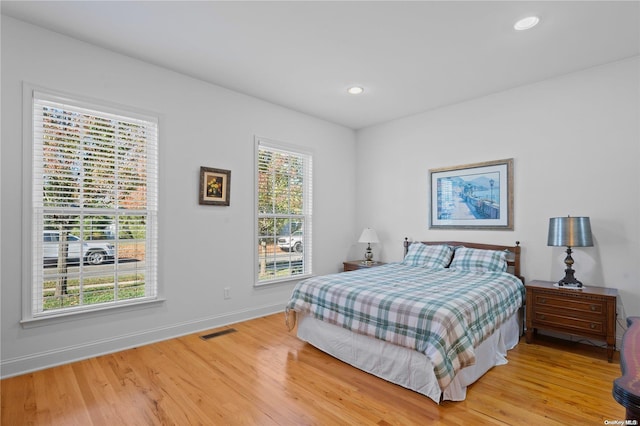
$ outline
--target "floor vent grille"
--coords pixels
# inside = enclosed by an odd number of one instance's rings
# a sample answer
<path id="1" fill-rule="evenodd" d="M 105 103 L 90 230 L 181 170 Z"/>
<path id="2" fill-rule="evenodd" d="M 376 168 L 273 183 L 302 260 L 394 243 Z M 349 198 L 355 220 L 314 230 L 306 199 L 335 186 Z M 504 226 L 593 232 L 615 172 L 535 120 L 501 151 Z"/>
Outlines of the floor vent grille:
<path id="1" fill-rule="evenodd" d="M 204 340 L 208 340 L 213 338 L 232 333 L 236 332 L 237 330 L 233 328 L 229 328 L 231 329 L 226 329 L 221 331 L 201 336 L 199 337 Z"/>

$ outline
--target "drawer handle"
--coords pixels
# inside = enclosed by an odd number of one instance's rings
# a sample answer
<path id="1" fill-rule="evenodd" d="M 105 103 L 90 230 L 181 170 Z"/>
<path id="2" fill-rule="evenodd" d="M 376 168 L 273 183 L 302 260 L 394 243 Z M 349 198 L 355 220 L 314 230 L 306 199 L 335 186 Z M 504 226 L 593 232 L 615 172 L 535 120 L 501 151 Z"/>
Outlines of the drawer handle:
<path id="1" fill-rule="evenodd" d="M 592 311 L 596 311 L 597 309 L 597 305 L 590 305 L 591 312 Z"/>
<path id="2" fill-rule="evenodd" d="M 545 320 L 545 315 L 540 315 L 539 319 L 540 317 L 540 320 Z"/>
<path id="3" fill-rule="evenodd" d="M 590 327 L 591 329 L 595 329 L 596 328 L 596 324 L 592 323 L 591 322 Z"/>
<path id="4" fill-rule="evenodd" d="M 539 301 L 540 303 L 545 304 L 546 302 L 546 298 L 541 298 Z"/>

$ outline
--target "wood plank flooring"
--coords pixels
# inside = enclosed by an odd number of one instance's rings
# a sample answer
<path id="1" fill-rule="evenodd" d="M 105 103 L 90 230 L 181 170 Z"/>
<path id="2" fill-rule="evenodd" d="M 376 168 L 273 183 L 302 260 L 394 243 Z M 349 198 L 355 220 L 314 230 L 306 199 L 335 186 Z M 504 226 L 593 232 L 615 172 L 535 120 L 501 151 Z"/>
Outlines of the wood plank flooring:
<path id="1" fill-rule="evenodd" d="M 7 379 L 1 381 L 1 424 L 6 426 L 25 425 L 372 425 L 602 425 L 607 420 L 624 420 L 624 409 L 611 397 L 612 381 L 620 375 L 618 353 L 610 365 L 606 360 L 606 350 L 541 337 L 533 345 L 522 342 L 508 354 L 509 364 L 494 368 L 468 389 L 466 401 L 436 404 L 426 397 L 379 379 L 343 363 L 298 340 L 285 326 L 283 313 L 208 331 Z M 203 341 L 199 336 L 230 328 L 238 331 Z"/>

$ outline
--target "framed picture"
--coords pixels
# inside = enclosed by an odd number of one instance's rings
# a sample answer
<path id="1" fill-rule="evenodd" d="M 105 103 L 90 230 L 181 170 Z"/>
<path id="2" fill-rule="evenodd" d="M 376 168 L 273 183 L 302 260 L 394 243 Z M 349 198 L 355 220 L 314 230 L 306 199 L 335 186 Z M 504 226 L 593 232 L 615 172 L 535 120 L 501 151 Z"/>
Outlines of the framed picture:
<path id="1" fill-rule="evenodd" d="M 230 206 L 230 179 L 231 171 L 213 168 L 201 167 L 200 172 L 199 197 L 199 204 L 204 205 L 213 205 Z"/>
<path id="2" fill-rule="evenodd" d="M 429 228 L 466 229 L 490 229 L 513 230 L 513 159 L 506 159 L 445 168 L 433 169 L 429 170 L 430 186 L 430 217 Z"/>

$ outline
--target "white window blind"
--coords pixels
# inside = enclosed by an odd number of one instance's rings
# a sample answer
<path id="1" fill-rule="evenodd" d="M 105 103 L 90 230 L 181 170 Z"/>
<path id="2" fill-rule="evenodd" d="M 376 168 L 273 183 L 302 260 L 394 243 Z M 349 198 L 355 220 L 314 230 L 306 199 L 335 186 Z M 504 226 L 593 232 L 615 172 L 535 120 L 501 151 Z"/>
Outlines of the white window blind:
<path id="1" fill-rule="evenodd" d="M 263 139 L 257 139 L 256 167 L 257 171 L 256 187 L 257 205 L 257 252 L 258 258 L 257 285 L 300 277 L 312 273 L 312 182 L 313 178 L 312 155 L 285 145 Z"/>
<path id="2" fill-rule="evenodd" d="M 32 272 L 30 317 L 35 318 L 98 309 L 157 298 L 157 139 L 158 126 L 157 119 L 60 97 L 45 92 L 33 91 L 32 208 Z"/>

